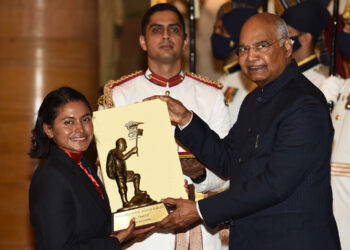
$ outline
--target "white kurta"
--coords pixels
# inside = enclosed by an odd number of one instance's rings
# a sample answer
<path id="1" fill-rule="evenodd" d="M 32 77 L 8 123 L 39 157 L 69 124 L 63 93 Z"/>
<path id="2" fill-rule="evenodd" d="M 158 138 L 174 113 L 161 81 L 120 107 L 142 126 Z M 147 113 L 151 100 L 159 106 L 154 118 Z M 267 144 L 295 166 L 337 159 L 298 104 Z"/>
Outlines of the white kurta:
<path id="1" fill-rule="evenodd" d="M 179 100 L 189 109 L 193 111 L 198 115 L 222 138 L 227 134 L 232 125 L 230 120 L 228 108 L 224 105 L 224 98 L 221 91 L 204 83 L 185 75 L 183 81 L 179 84 L 172 87 L 163 87 L 151 82 L 147 77 L 151 73 L 148 69 L 145 74 L 133 78 L 112 89 L 112 96 L 114 107 L 122 106 L 139 102 L 148 97 L 155 95 L 164 95 L 168 90 L 171 97 Z M 142 241 L 135 243 L 127 249 L 138 249 L 143 250 L 147 249 L 158 250 L 174 250 L 175 242 L 175 234 L 158 230 Z M 201 225 L 202 232 L 203 250 L 221 250 L 221 241 L 217 232 L 212 230 L 207 229 Z M 184 151 L 179 145 L 179 152 Z M 190 181 L 189 177 L 185 178 Z"/>
<path id="2" fill-rule="evenodd" d="M 332 172 L 331 181 L 333 196 L 333 209 L 339 232 L 342 249 L 346 250 L 350 248 L 350 171 L 350 109 L 346 109 L 346 104 L 350 99 L 350 79 L 346 80 L 340 97 L 338 101 L 335 105 L 332 114 L 332 119 L 335 132 L 331 162 L 333 163 L 342 163 L 349 164 L 348 166 L 342 169 L 342 174 L 337 173 L 332 166 Z"/>

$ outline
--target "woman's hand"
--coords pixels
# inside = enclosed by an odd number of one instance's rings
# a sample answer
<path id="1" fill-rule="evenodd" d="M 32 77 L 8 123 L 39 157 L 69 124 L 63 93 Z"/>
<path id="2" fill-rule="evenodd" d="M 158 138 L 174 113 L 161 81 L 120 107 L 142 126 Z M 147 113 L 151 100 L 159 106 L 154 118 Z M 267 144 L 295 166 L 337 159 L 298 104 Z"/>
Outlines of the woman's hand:
<path id="1" fill-rule="evenodd" d="M 153 229 L 156 226 L 150 226 L 145 228 L 139 229 L 135 229 L 135 218 L 131 219 L 129 226 L 125 229 L 117 233 L 115 233 L 111 234 L 111 237 L 116 237 L 120 243 L 122 243 L 131 239 L 143 236 L 144 235 Z"/>

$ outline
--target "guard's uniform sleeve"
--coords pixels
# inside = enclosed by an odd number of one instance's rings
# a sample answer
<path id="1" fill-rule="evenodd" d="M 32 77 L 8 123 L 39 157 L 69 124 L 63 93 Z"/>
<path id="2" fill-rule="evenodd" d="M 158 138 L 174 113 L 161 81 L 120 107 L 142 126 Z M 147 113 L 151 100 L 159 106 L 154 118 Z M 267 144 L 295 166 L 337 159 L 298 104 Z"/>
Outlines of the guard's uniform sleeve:
<path id="1" fill-rule="evenodd" d="M 333 102 L 334 104 L 337 102 L 339 95 L 342 91 L 345 82 L 344 79 L 335 76 L 331 76 L 322 81 L 319 88 L 325 96 L 328 103 L 329 102 Z"/>
<path id="2" fill-rule="evenodd" d="M 219 177 L 210 170 L 208 169 L 206 169 L 206 176 L 205 180 L 200 183 L 193 183 L 197 192 L 201 192 L 204 193 L 209 191 L 214 192 L 223 191 L 230 187 L 229 186 L 230 181 L 228 180 L 224 180 Z"/>
<path id="3" fill-rule="evenodd" d="M 217 95 L 215 105 L 211 110 L 210 119 L 207 123 L 208 123 L 209 127 L 213 130 L 218 134 L 220 138 L 224 138 L 227 135 L 233 124 L 230 118 L 229 110 L 227 106 L 225 105 L 224 96 L 219 90 Z"/>

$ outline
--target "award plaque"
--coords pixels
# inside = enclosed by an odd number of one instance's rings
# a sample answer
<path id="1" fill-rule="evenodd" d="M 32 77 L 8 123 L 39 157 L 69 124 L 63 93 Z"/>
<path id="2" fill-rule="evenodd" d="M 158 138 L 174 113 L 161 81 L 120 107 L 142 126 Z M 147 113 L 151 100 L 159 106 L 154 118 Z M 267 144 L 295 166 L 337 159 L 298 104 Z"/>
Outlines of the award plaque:
<path id="1" fill-rule="evenodd" d="M 93 118 L 94 130 L 101 170 L 102 179 L 109 198 L 112 211 L 112 217 L 113 231 L 119 231 L 128 227 L 131 219 L 135 218 L 136 227 L 144 227 L 158 222 L 168 215 L 167 207 L 159 200 L 168 197 L 186 197 L 182 172 L 175 141 L 166 105 L 159 100 L 145 102 L 94 112 Z"/>

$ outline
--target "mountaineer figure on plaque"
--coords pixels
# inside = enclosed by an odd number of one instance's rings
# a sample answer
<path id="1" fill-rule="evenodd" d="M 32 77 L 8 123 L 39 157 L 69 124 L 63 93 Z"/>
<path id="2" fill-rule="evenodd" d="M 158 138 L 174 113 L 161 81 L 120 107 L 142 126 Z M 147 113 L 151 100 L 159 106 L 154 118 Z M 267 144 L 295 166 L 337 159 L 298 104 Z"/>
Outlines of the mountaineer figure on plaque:
<path id="1" fill-rule="evenodd" d="M 140 191 L 140 183 L 141 175 L 131 170 L 127 170 L 126 163 L 125 161 L 133 154 L 138 153 L 138 146 L 133 147 L 130 151 L 124 154 L 125 149 L 126 151 L 127 145 L 125 138 L 119 138 L 116 142 L 116 148 L 110 150 L 107 157 L 107 163 L 106 167 L 108 177 L 116 180 L 123 205 L 123 207 L 117 211 L 123 211 L 142 206 L 157 203 L 149 197 L 146 191 Z M 133 182 L 134 186 L 134 196 L 129 202 L 127 196 L 127 182 Z"/>

